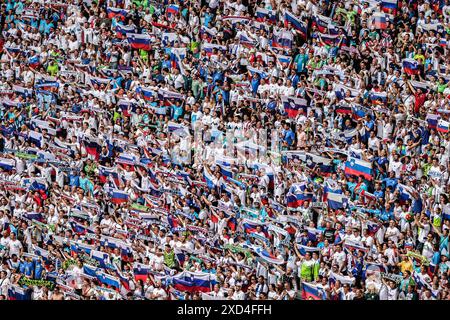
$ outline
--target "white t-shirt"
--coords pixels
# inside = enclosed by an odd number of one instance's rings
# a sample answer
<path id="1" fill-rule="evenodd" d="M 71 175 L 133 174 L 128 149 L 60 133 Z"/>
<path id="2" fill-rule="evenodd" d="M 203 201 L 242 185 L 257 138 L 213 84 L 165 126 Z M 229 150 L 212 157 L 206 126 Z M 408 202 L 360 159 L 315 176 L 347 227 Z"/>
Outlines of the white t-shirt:
<path id="1" fill-rule="evenodd" d="M 20 251 L 23 247 L 21 242 L 17 239 L 14 240 L 10 240 L 9 245 L 9 252 L 10 256 L 14 254 L 18 255 L 19 257 Z"/>

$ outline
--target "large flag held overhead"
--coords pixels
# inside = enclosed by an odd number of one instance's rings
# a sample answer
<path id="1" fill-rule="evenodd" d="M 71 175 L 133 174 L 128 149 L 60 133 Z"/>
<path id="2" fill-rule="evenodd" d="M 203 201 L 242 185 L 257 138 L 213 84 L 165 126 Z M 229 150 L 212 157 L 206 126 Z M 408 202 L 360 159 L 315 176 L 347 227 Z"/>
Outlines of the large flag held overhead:
<path id="1" fill-rule="evenodd" d="M 266 9 L 258 7 L 255 13 L 256 17 L 256 20 L 260 22 L 264 22 L 266 21 L 270 24 L 275 24 L 277 21 L 278 20 L 276 11 Z"/>
<path id="2" fill-rule="evenodd" d="M 361 176 L 368 180 L 372 180 L 372 164 L 369 162 L 359 159 L 353 157 L 349 157 L 347 161 L 345 163 L 345 173 L 348 174 L 352 175 Z"/>
<path id="3" fill-rule="evenodd" d="M 301 285 L 302 287 L 302 291 L 301 295 L 303 300 L 325 300 L 326 298 L 326 294 L 324 290 L 316 284 L 304 282 L 303 281 Z"/>
<path id="4" fill-rule="evenodd" d="M 145 34 L 127 33 L 126 36 L 129 43 L 132 48 L 137 49 L 141 49 L 147 51 L 151 50 L 152 38 L 150 35 Z"/>
<path id="5" fill-rule="evenodd" d="M 176 290 L 192 292 L 210 292 L 215 284 L 216 283 L 215 276 L 211 273 L 183 271 L 171 278 L 172 285 Z"/>
<path id="6" fill-rule="evenodd" d="M 291 24 L 293 28 L 297 30 L 304 39 L 308 38 L 307 37 L 307 25 L 306 23 L 302 21 L 293 14 L 288 11 L 285 11 L 285 15 L 284 20 L 285 26 L 288 26 L 289 22 Z"/>
<path id="7" fill-rule="evenodd" d="M 282 101 L 285 113 L 287 114 L 289 118 L 295 118 L 301 111 L 305 116 L 307 113 L 307 100 L 302 98 L 291 97 L 285 96 L 281 96 L 281 101 Z"/>
<path id="8" fill-rule="evenodd" d="M 419 63 L 416 60 L 408 58 L 407 59 L 403 59 L 402 64 L 404 72 L 409 75 L 416 75 L 420 73 Z"/>
<path id="9" fill-rule="evenodd" d="M 301 206 L 302 206 L 305 201 L 311 201 L 313 197 L 311 193 L 307 191 L 306 184 L 307 183 L 295 183 L 290 187 L 286 197 L 287 207 L 292 208 L 297 208 Z"/>
<path id="10" fill-rule="evenodd" d="M 106 11 L 107 11 L 108 17 L 109 18 L 111 19 L 114 18 L 121 20 L 125 20 L 126 17 L 128 13 L 128 10 L 122 9 L 120 8 L 108 7 Z"/>
<path id="11" fill-rule="evenodd" d="M 394 15 L 398 14 L 397 13 L 398 5 L 398 0 L 382 0 L 381 3 L 381 7 L 384 12 L 387 13 Z"/>

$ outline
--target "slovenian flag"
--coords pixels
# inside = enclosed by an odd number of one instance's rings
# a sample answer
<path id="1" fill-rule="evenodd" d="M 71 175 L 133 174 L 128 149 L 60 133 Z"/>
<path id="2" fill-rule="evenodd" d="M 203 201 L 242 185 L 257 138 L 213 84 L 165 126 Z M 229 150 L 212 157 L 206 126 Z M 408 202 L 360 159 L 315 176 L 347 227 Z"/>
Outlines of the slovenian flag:
<path id="1" fill-rule="evenodd" d="M 307 38 L 307 24 L 302 21 L 294 15 L 288 11 L 285 12 L 284 23 L 286 28 L 290 22 L 293 28 L 300 32 L 301 36 L 305 39 Z"/>
<path id="2" fill-rule="evenodd" d="M 360 92 L 358 89 L 356 89 L 340 84 L 335 84 L 334 91 L 336 96 L 338 100 L 341 100 L 345 98 L 346 97 L 346 93 L 349 92 L 351 97 L 353 98 L 358 96 Z"/>
<path id="3" fill-rule="evenodd" d="M 449 131 L 449 122 L 444 120 L 440 119 L 437 124 L 437 131 L 445 133 L 448 133 Z"/>
<path id="4" fill-rule="evenodd" d="M 407 58 L 408 59 L 403 59 L 402 64 L 404 72 L 409 75 L 416 75 L 420 73 L 419 65 L 417 61 L 413 59 Z"/>
<path id="5" fill-rule="evenodd" d="M 141 49 L 147 51 L 151 50 L 151 46 L 152 40 L 150 36 L 146 34 L 127 33 L 126 36 L 129 43 L 132 48 L 137 49 Z"/>
<path id="6" fill-rule="evenodd" d="M 102 251 L 96 250 L 91 250 L 90 256 L 94 259 L 99 262 L 99 266 L 102 268 L 106 268 L 109 262 L 109 254 Z"/>
<path id="7" fill-rule="evenodd" d="M 326 296 L 322 288 L 319 288 L 318 285 L 310 283 L 304 282 L 303 281 L 301 285 L 302 287 L 302 299 L 305 300 L 325 300 Z"/>
<path id="8" fill-rule="evenodd" d="M 256 13 L 256 20 L 259 22 L 264 22 L 266 21 L 271 24 L 275 24 L 277 21 L 277 15 L 275 11 L 269 10 L 262 8 L 257 8 Z"/>
<path id="9" fill-rule="evenodd" d="M 109 176 L 110 177 L 111 177 L 113 181 L 117 188 L 120 184 L 120 179 L 118 174 L 116 170 L 116 168 L 110 168 L 102 166 L 99 166 L 99 179 L 100 183 L 106 183 Z"/>
<path id="10" fill-rule="evenodd" d="M 271 46 L 275 48 L 287 49 L 291 49 L 292 47 L 293 41 L 293 37 L 292 33 L 284 32 L 279 33 L 281 34 L 273 34 L 273 36 L 271 40 Z"/>
<path id="11" fill-rule="evenodd" d="M 144 99 L 146 101 L 150 101 L 151 96 L 152 97 L 155 98 L 157 95 L 158 94 L 154 91 L 153 90 L 142 87 L 140 87 L 135 91 L 140 94 L 143 100 Z"/>
<path id="12" fill-rule="evenodd" d="M 306 115 L 307 111 L 307 100 L 300 98 L 282 96 L 281 99 L 283 104 L 284 110 L 285 111 L 289 118 L 296 118 L 299 113 L 301 109 L 304 115 Z"/>
<path id="13" fill-rule="evenodd" d="M 92 137 L 86 136 L 84 139 L 84 144 L 87 154 L 91 155 L 92 156 L 97 160 L 99 159 L 100 153 L 101 148 L 98 142 L 98 140 Z"/>
<path id="14" fill-rule="evenodd" d="M 418 271 L 413 270 L 412 277 L 417 286 L 419 290 L 423 288 L 432 289 L 431 285 L 427 282 L 425 277 L 420 273 L 416 272 Z"/>
<path id="15" fill-rule="evenodd" d="M 219 165 L 221 172 L 222 176 L 227 179 L 228 178 L 232 178 L 233 176 L 233 172 L 231 168 L 231 166 L 223 165 Z"/>
<path id="16" fill-rule="evenodd" d="M 279 62 L 283 64 L 284 63 L 289 65 L 292 60 L 292 57 L 278 54 L 276 56 Z"/>
<path id="17" fill-rule="evenodd" d="M 277 264 L 279 265 L 284 263 L 285 261 L 282 259 L 277 257 L 271 253 L 266 249 L 260 247 L 256 247 L 255 250 L 256 253 L 263 259 L 271 264 Z"/>
<path id="18" fill-rule="evenodd" d="M 126 17 L 128 13 L 128 11 L 123 9 L 118 8 L 108 7 L 107 10 L 107 14 L 109 19 L 115 18 L 121 20 L 125 20 Z"/>
<path id="19" fill-rule="evenodd" d="M 99 269 L 95 266 L 90 265 L 86 263 L 84 263 L 83 268 L 83 273 L 88 276 L 96 278 L 97 276 L 97 269 Z"/>
<path id="20" fill-rule="evenodd" d="M 24 217 L 30 220 L 34 220 L 42 222 L 43 221 L 43 217 L 41 213 L 33 212 L 29 212 L 31 213 L 24 213 L 23 216 Z"/>
<path id="21" fill-rule="evenodd" d="M 115 31 L 122 36 L 126 36 L 127 33 L 135 33 L 136 31 L 136 27 L 134 26 L 125 26 L 117 23 Z"/>
<path id="22" fill-rule="evenodd" d="M 81 252 L 85 252 L 86 254 L 90 255 L 92 250 L 94 250 L 95 247 L 84 243 L 74 243 L 74 246 L 71 245 L 71 250 L 77 252 L 77 253 Z"/>
<path id="23" fill-rule="evenodd" d="M 203 43 L 202 46 L 202 50 L 207 54 L 205 55 L 209 56 L 213 54 L 213 50 L 215 49 L 219 51 L 225 52 L 227 51 L 227 47 L 225 46 L 208 43 Z"/>
<path id="24" fill-rule="evenodd" d="M 130 100 L 122 99 L 120 99 L 117 103 L 118 107 L 120 108 L 123 115 L 123 116 L 128 117 L 130 117 L 132 112 L 134 112 L 136 108 L 135 104 Z"/>
<path id="25" fill-rule="evenodd" d="M 323 16 L 318 14 L 316 14 L 312 23 L 312 24 L 314 27 L 315 25 L 319 32 L 323 33 L 324 32 L 326 28 L 330 29 L 332 28 L 329 28 L 331 25 L 332 20 L 328 17 Z"/>
<path id="26" fill-rule="evenodd" d="M 180 266 L 183 266 L 186 259 L 186 253 L 182 249 L 178 248 L 175 247 L 174 250 L 175 255 L 178 261 Z"/>
<path id="27" fill-rule="evenodd" d="M 39 180 L 34 180 L 29 187 L 29 190 L 33 191 L 38 190 L 43 190 L 43 191 L 47 190 L 46 185 L 44 183 L 37 181 Z"/>
<path id="28" fill-rule="evenodd" d="M 372 164 L 369 162 L 359 159 L 353 157 L 349 157 L 345 164 L 345 173 L 351 175 L 362 176 L 366 179 L 368 180 L 372 180 Z"/>
<path id="29" fill-rule="evenodd" d="M 428 122 L 428 127 L 432 129 L 437 129 L 439 120 L 440 120 L 441 116 L 436 114 L 427 114 L 426 118 L 427 124 Z"/>
<path id="30" fill-rule="evenodd" d="M 304 183 L 296 183 L 291 186 L 287 194 L 286 199 L 287 203 L 287 207 L 292 208 L 297 208 L 301 206 L 302 206 L 305 201 L 311 201 L 312 199 L 312 194 L 310 194 L 306 193 L 306 184 Z"/>
<path id="31" fill-rule="evenodd" d="M 41 133 L 33 131 L 30 131 L 28 135 L 28 140 L 32 143 L 34 143 L 37 147 L 41 147 L 42 142 L 43 140 L 43 136 Z"/>
<path id="32" fill-rule="evenodd" d="M 146 281 L 148 276 L 151 272 L 151 267 L 147 265 L 140 263 L 135 262 L 133 266 L 133 269 L 134 277 L 136 281 L 140 280 L 145 282 Z"/>
<path id="33" fill-rule="evenodd" d="M 182 65 L 180 64 L 182 60 L 183 60 L 186 58 L 187 50 L 186 48 L 171 48 L 170 51 L 171 51 L 170 55 L 172 62 L 173 66 L 180 69 L 180 71 L 183 70 Z"/>
<path id="34" fill-rule="evenodd" d="M 247 66 L 247 69 L 252 75 L 256 73 L 257 74 L 261 77 L 259 78 L 266 78 L 268 77 L 266 73 L 266 72 L 263 71 L 259 69 L 249 66 Z"/>
<path id="35" fill-rule="evenodd" d="M 382 0 L 381 3 L 381 7 L 384 12 L 391 14 L 396 15 L 398 6 L 398 0 Z"/>
<path id="36" fill-rule="evenodd" d="M 38 55 L 34 55 L 36 56 L 31 57 L 28 59 L 28 63 L 31 68 L 35 68 L 39 66 L 40 64 L 40 60 Z"/>
<path id="37" fill-rule="evenodd" d="M 325 34 L 321 33 L 320 35 L 320 39 L 327 45 L 333 46 L 337 43 L 339 39 L 338 40 L 339 35 L 335 34 Z"/>
<path id="38" fill-rule="evenodd" d="M 380 225 L 376 222 L 368 220 L 367 223 L 367 231 L 369 235 L 374 236 L 380 228 Z"/>
<path id="39" fill-rule="evenodd" d="M 134 166 L 137 161 L 139 160 L 136 155 L 129 153 L 121 152 L 123 153 L 120 153 L 116 160 L 117 163 L 123 164 L 131 166 Z"/>
<path id="40" fill-rule="evenodd" d="M 257 232 L 257 227 L 260 226 L 261 228 L 261 232 L 263 232 L 265 236 L 265 237 L 269 237 L 267 226 L 261 223 L 245 218 L 243 218 L 242 221 L 242 227 L 245 233 L 250 234 Z"/>
<path id="41" fill-rule="evenodd" d="M 10 285 L 10 286 L 8 290 L 8 300 L 31 300 L 31 293 L 29 289 L 30 288 L 23 288 L 16 285 Z"/>
<path id="42" fill-rule="evenodd" d="M 381 263 L 377 263 L 367 262 L 365 270 L 367 273 L 367 271 L 371 271 L 373 273 L 377 272 L 381 273 L 385 273 L 388 271 L 386 267 L 382 264 Z"/>
<path id="43" fill-rule="evenodd" d="M 111 202 L 115 204 L 119 204 L 124 203 L 128 201 L 129 196 L 127 192 L 116 189 L 117 190 L 113 190 L 111 196 Z"/>
<path id="44" fill-rule="evenodd" d="M 94 87 L 94 85 L 100 86 L 103 85 L 107 85 L 111 80 L 112 79 L 96 77 L 91 77 L 90 75 L 89 79 L 91 83 Z"/>
<path id="45" fill-rule="evenodd" d="M 353 113 L 353 109 L 352 106 L 342 104 L 338 104 L 335 109 L 335 112 L 341 114 L 351 114 Z"/>
<path id="46" fill-rule="evenodd" d="M 292 208 L 297 208 L 301 206 L 302 206 L 305 201 L 310 201 L 312 200 L 312 196 L 307 194 L 287 194 L 286 198 L 287 206 L 287 207 Z"/>
<path id="47" fill-rule="evenodd" d="M 221 19 L 224 21 L 229 21 L 232 23 L 233 27 L 236 23 L 245 24 L 249 23 L 252 19 L 248 17 L 242 16 L 225 16 Z"/>
<path id="48" fill-rule="evenodd" d="M 397 186 L 397 188 L 399 192 L 399 200 L 402 202 L 413 199 L 412 194 L 412 188 L 409 187 L 400 183 L 398 183 Z"/>
<path id="49" fill-rule="evenodd" d="M 329 208 L 333 210 L 342 209 L 344 209 L 345 208 L 348 201 L 347 197 L 345 195 L 337 193 L 333 193 L 329 192 L 327 195 L 327 200 Z"/>
<path id="50" fill-rule="evenodd" d="M 210 292 L 217 281 L 211 278 L 215 277 L 211 273 L 198 272 L 194 272 L 184 271 L 178 274 L 171 278 L 172 285 L 175 289 L 180 291 L 197 292 Z"/>
<path id="51" fill-rule="evenodd" d="M 169 224 L 170 228 L 177 228 L 180 224 L 180 223 L 177 218 L 172 215 L 173 214 L 168 214 L 167 217 L 167 223 Z"/>
<path id="52" fill-rule="evenodd" d="M 387 18 L 385 14 L 381 13 L 375 13 L 372 18 L 372 27 L 373 25 L 376 29 L 380 29 L 383 30 L 387 28 Z"/>
<path id="53" fill-rule="evenodd" d="M 120 284 L 125 291 L 128 292 L 130 291 L 130 282 L 127 276 L 122 273 L 117 267 L 116 269 L 116 273 L 120 281 Z"/>
<path id="54" fill-rule="evenodd" d="M 86 227 L 80 223 L 79 223 L 76 221 L 73 220 L 69 222 L 69 223 L 72 229 L 75 233 L 79 235 L 83 235 L 87 233 L 92 233 L 92 231 L 87 227 Z"/>
<path id="55" fill-rule="evenodd" d="M 212 40 L 217 34 L 217 32 L 216 31 L 205 26 L 202 26 L 200 30 L 200 34 L 202 39 L 204 39 L 208 40 L 208 42 L 212 41 Z"/>
<path id="56" fill-rule="evenodd" d="M 205 181 L 207 184 L 208 188 L 213 189 L 211 188 L 215 188 L 217 184 L 217 180 L 216 177 L 213 176 L 210 171 L 206 169 L 206 166 L 204 169 L 204 177 Z"/>
<path id="57" fill-rule="evenodd" d="M 4 170 L 9 171 L 15 168 L 15 161 L 14 159 L 0 158 L 0 168 L 2 168 Z"/>
<path id="58" fill-rule="evenodd" d="M 250 38 L 246 35 L 245 34 L 241 34 L 239 40 L 239 41 L 244 47 L 249 48 L 254 48 L 256 44 L 254 40 Z"/>
<path id="59" fill-rule="evenodd" d="M 166 13 L 170 15 L 173 14 L 175 15 L 178 14 L 179 10 L 179 6 L 174 4 L 172 4 L 168 6 L 166 10 Z"/>
<path id="60" fill-rule="evenodd" d="M 305 227 L 305 229 L 307 232 L 308 240 L 312 241 L 313 243 L 317 241 L 318 237 L 318 236 L 322 234 L 322 231 L 318 229 L 311 227 Z"/>
<path id="61" fill-rule="evenodd" d="M 352 114 L 353 119 L 357 120 L 365 117 L 367 113 L 367 110 L 370 114 L 371 112 L 371 110 L 364 107 L 360 105 L 354 105 L 352 106 L 352 110 L 353 116 Z"/>
<path id="62" fill-rule="evenodd" d="M 385 92 L 372 92 L 370 95 L 370 99 L 373 105 L 374 104 L 378 105 L 382 105 L 386 104 L 387 100 L 387 93 Z"/>
<path id="63" fill-rule="evenodd" d="M 118 290 L 119 288 L 120 290 L 120 283 L 121 283 L 119 278 L 112 275 L 105 273 L 107 272 L 102 271 L 102 272 L 97 273 L 97 279 L 103 284 L 107 285 L 108 287 L 112 287 Z"/>

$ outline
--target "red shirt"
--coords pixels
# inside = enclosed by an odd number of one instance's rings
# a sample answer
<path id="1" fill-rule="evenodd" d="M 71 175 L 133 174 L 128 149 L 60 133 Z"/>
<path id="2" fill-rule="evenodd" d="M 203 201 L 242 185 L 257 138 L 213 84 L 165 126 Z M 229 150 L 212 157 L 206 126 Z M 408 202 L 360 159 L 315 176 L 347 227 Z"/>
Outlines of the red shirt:
<path id="1" fill-rule="evenodd" d="M 415 103 L 414 112 L 418 114 L 421 107 L 424 103 L 426 99 L 426 94 L 424 93 L 416 92 L 414 96 L 415 96 Z"/>

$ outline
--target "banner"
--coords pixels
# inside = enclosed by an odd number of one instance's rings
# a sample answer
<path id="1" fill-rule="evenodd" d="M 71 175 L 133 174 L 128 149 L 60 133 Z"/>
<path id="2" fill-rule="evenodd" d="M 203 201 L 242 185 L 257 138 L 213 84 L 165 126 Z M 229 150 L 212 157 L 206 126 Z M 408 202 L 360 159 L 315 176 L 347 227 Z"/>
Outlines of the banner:
<path id="1" fill-rule="evenodd" d="M 34 286 L 44 286 L 48 288 L 49 290 L 53 290 L 55 286 L 55 283 L 51 281 L 39 279 L 29 279 L 24 276 L 23 276 L 19 279 L 18 284 L 18 285 L 23 286 L 29 286 L 27 287 Z"/>

